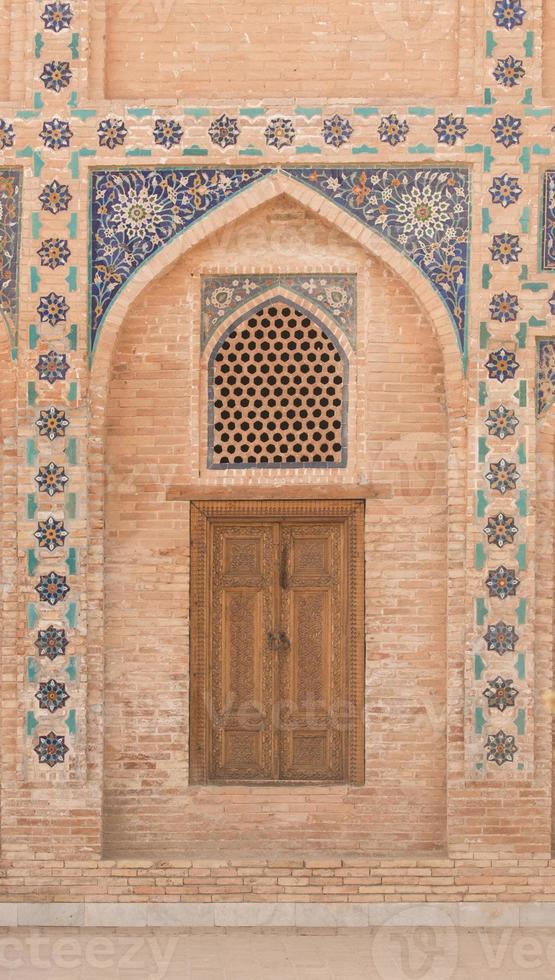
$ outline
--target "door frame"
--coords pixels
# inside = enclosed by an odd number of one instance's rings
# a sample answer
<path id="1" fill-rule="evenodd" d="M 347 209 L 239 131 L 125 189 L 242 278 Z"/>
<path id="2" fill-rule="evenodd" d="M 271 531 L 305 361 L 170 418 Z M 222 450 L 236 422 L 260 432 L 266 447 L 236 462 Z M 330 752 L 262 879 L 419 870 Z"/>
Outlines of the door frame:
<path id="1" fill-rule="evenodd" d="M 210 584 L 210 523 L 216 519 L 267 519 L 283 517 L 305 519 L 332 518 L 345 524 L 348 549 L 346 596 L 349 626 L 347 638 L 346 686 L 348 710 L 345 722 L 347 729 L 346 784 L 358 785 L 364 784 L 365 621 L 364 615 L 364 501 L 349 499 L 273 499 L 269 500 L 233 500 L 198 501 L 191 503 L 190 616 L 189 769 L 189 784 L 213 785 L 208 782 L 209 762 L 207 755 L 209 720 L 205 706 L 208 689 L 210 652 L 208 632 Z M 260 785 L 292 786 L 292 780 Z M 253 785 L 252 781 L 245 780 L 240 784 Z"/>

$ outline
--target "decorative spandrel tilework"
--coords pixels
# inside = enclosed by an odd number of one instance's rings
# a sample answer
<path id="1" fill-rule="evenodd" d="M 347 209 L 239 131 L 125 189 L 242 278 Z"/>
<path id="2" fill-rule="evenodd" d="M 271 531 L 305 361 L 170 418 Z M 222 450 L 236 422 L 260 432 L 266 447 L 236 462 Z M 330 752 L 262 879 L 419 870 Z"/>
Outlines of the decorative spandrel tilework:
<path id="1" fill-rule="evenodd" d="M 465 350 L 470 218 L 469 173 L 466 168 L 310 168 L 284 167 L 283 172 L 313 188 L 384 238 L 418 267 L 441 297 L 453 321 L 461 352 Z M 92 351 L 104 318 L 112 302 L 137 269 L 159 249 L 211 210 L 246 187 L 270 174 L 273 168 L 131 169 L 116 168 L 93 172 L 91 194 L 91 250 L 90 343 Z"/>
<path id="2" fill-rule="evenodd" d="M 356 348 L 356 274 L 323 274 L 315 273 L 291 275 L 207 275 L 202 278 L 201 295 L 201 340 L 203 348 L 221 323 L 244 304 L 251 301 L 269 289 L 278 294 L 280 286 L 310 300 L 332 318 L 337 325 L 341 327 L 352 347 Z"/>
<path id="3" fill-rule="evenodd" d="M 287 173 L 318 191 L 378 233 L 409 258 L 423 273 L 440 295 L 453 321 L 461 351 L 465 349 L 470 223 L 469 172 L 464 168 L 324 168 L 286 168 Z"/>
<path id="4" fill-rule="evenodd" d="M 544 338 L 537 341 L 536 358 L 536 404 L 538 416 L 544 414 L 555 401 L 555 337 L 551 338 Z"/>
<path id="5" fill-rule="evenodd" d="M 555 270 L 555 170 L 547 170 L 544 175 L 543 198 L 542 246 L 542 267 L 544 271 Z"/>
<path id="6" fill-rule="evenodd" d="M 118 293 L 138 268 L 160 248 L 212 209 L 269 173 L 269 169 L 161 169 L 145 170 L 117 169 L 93 172 L 91 192 L 91 219 L 92 241 L 91 257 L 90 340 L 92 349 L 105 314 Z"/>
<path id="7" fill-rule="evenodd" d="M 15 169 L 0 169 L 0 314 L 9 333 L 11 348 L 15 351 L 17 339 L 18 260 L 19 256 L 21 187 L 21 172 Z"/>

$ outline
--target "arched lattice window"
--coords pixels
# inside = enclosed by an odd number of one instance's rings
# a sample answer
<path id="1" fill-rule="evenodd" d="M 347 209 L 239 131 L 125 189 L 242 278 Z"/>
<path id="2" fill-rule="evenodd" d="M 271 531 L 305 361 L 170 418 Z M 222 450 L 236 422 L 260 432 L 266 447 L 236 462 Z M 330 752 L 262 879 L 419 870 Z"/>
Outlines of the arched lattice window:
<path id="1" fill-rule="evenodd" d="M 261 307 L 257 307 L 226 332 L 211 355 L 209 367 L 209 436 L 208 459 L 210 468 L 249 467 L 341 467 L 346 465 L 347 445 L 346 405 L 348 370 L 347 359 L 333 333 L 313 316 L 285 299 L 274 299 Z"/>

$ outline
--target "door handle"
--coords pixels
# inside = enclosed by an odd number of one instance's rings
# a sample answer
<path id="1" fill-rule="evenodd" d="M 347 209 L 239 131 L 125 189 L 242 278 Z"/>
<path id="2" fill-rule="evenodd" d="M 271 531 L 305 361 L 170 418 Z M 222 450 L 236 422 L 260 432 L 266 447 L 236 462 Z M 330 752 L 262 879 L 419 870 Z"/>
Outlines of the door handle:
<path id="1" fill-rule="evenodd" d="M 277 648 L 279 653 L 283 655 L 289 652 L 291 646 L 289 638 L 284 630 L 280 630 L 278 634 L 277 641 L 278 639 Z"/>

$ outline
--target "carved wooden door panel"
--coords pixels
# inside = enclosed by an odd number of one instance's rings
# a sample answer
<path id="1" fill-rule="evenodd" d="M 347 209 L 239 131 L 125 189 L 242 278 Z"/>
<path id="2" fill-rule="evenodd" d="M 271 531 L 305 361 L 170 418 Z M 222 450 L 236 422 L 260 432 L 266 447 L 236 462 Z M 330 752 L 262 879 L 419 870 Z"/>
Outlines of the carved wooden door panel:
<path id="1" fill-rule="evenodd" d="M 261 501 L 204 503 L 192 506 L 191 782 L 361 782 L 363 777 L 363 680 L 362 551 L 363 509 L 358 502 Z"/>
<path id="2" fill-rule="evenodd" d="M 344 705 L 346 697 L 347 629 L 346 604 L 345 527 L 337 522 L 302 524 L 286 521 L 281 526 L 280 622 L 283 633 L 279 663 L 280 701 L 280 778 L 299 780 L 311 779 L 341 781 L 345 771 Z"/>

